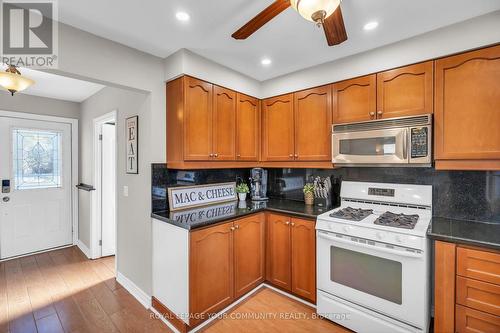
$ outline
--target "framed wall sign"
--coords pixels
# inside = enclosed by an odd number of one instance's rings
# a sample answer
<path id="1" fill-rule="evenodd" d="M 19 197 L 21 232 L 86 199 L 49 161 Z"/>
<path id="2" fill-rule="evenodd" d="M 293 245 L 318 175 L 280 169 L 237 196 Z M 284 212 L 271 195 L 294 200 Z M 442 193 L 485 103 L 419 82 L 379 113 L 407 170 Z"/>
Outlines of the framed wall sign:
<path id="1" fill-rule="evenodd" d="M 171 211 L 206 205 L 223 202 L 233 201 L 237 201 L 236 190 L 236 182 L 231 182 L 227 183 L 221 183 L 204 185 L 186 186 L 168 188 L 168 193 L 169 207 Z"/>
<path id="2" fill-rule="evenodd" d="M 138 128 L 138 116 L 134 116 L 126 119 L 126 139 L 127 137 L 126 144 L 127 150 L 126 155 L 127 159 L 126 160 L 126 174 L 138 174 Z"/>

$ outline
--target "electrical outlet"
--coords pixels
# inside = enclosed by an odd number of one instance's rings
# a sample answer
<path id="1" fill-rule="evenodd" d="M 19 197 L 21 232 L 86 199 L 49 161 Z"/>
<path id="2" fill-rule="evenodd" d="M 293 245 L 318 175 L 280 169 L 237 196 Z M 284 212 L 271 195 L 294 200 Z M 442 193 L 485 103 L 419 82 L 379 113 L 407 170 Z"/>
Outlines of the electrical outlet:
<path id="1" fill-rule="evenodd" d="M 128 197 L 129 193 L 129 189 L 128 186 L 123 186 L 123 195 L 124 197 Z"/>

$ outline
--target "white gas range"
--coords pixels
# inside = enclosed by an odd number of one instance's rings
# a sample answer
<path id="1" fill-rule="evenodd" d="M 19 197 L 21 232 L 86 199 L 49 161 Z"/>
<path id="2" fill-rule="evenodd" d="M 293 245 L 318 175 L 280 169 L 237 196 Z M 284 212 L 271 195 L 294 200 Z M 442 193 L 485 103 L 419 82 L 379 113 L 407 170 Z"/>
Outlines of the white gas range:
<path id="1" fill-rule="evenodd" d="M 341 188 L 341 207 L 318 216 L 316 225 L 317 235 L 317 312 L 327 318 L 357 332 L 381 333 L 398 332 L 428 332 L 430 309 L 430 241 L 425 237 L 432 215 L 432 186 L 353 182 L 343 181 Z"/>

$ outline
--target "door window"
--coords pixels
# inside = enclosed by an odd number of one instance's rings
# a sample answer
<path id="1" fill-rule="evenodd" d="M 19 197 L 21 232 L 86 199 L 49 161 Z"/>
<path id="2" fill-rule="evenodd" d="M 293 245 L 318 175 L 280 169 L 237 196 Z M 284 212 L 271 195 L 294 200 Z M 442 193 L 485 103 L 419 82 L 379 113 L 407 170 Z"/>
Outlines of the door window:
<path id="1" fill-rule="evenodd" d="M 330 253 L 331 262 L 330 265 L 331 268 L 330 277 L 332 281 L 343 285 L 398 304 L 402 304 L 402 264 L 399 262 L 334 246 L 331 246 Z"/>
<path id="2" fill-rule="evenodd" d="M 13 156 L 14 188 L 17 190 L 49 188 L 58 188 L 62 187 L 62 164 L 61 133 L 54 131 L 26 129 L 12 129 L 13 143 Z"/>
<path id="3" fill-rule="evenodd" d="M 389 136 L 387 137 L 379 137 L 356 139 L 346 139 L 340 140 L 340 154 L 351 155 L 361 155 L 370 156 L 387 155 L 391 155 L 395 154 L 396 150 L 396 136 Z"/>

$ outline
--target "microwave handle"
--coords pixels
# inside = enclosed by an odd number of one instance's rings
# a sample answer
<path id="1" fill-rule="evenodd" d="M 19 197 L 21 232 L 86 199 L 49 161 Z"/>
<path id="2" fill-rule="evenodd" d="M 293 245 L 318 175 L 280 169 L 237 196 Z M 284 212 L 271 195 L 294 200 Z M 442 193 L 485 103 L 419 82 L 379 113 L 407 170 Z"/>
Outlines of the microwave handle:
<path id="1" fill-rule="evenodd" d="M 403 157 L 406 161 L 408 158 L 408 129 L 404 129 L 403 142 Z"/>
<path id="2" fill-rule="evenodd" d="M 404 251 L 400 251 L 387 248 L 383 248 L 378 246 L 367 245 L 362 243 L 356 242 L 351 241 L 336 237 L 333 236 L 329 233 L 319 231 L 318 234 L 319 237 L 322 238 L 343 244 L 352 245 L 381 252 L 402 256 L 416 258 L 422 258 L 422 253 L 416 254 L 418 253 L 413 253 Z"/>

